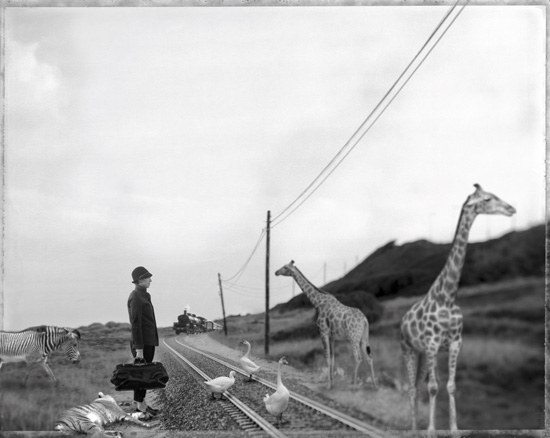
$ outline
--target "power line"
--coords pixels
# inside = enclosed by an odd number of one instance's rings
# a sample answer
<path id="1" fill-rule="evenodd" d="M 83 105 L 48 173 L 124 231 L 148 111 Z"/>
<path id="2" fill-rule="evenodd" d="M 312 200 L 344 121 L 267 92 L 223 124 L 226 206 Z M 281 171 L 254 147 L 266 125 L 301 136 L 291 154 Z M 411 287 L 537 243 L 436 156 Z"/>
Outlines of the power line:
<path id="1" fill-rule="evenodd" d="M 377 121 L 424 62 L 470 1 L 468 0 L 466 2 L 443 31 L 432 46 L 422 58 L 412 72 L 399 87 L 393 96 L 382 108 L 380 112 L 374 119 L 370 125 L 362 133 L 361 131 L 388 97 L 431 41 L 454 10 L 461 0 L 457 0 L 455 4 L 451 7 L 440 21 L 434 30 L 390 88 L 363 122 L 356 130 L 350 138 L 331 160 L 306 188 L 286 207 L 271 220 L 271 229 L 283 222 L 317 191 L 326 180 L 339 166 Z M 222 281 L 228 282 L 237 277 L 232 284 L 235 285 L 241 277 L 266 234 L 266 230 L 264 227 L 251 253 L 241 268 L 231 278 Z M 323 178 L 323 174 L 336 162 L 334 166 Z M 347 147 L 349 149 L 337 162 L 337 160 Z M 313 188 L 309 194 L 305 195 L 320 179 L 320 182 Z M 358 135 L 358 137 L 352 145 L 352 142 Z M 301 198 L 303 199 L 298 203 Z"/>
<path id="2" fill-rule="evenodd" d="M 258 287 L 245 285 L 227 281 L 226 280 L 222 280 L 223 283 L 229 288 L 235 288 L 235 287 L 239 289 L 251 291 L 256 291 L 261 289 Z"/>
<path id="3" fill-rule="evenodd" d="M 235 280 L 235 284 L 245 270 L 254 254 L 258 248 L 262 240 L 266 233 L 266 230 L 264 229 L 263 228 L 258 239 L 251 253 L 241 268 L 230 278 L 223 281 L 231 281 L 236 277 L 238 278 Z"/>
<path id="4" fill-rule="evenodd" d="M 457 0 L 455 4 L 448 10 L 429 37 L 394 83 L 359 127 L 350 138 L 332 159 L 306 188 L 291 203 L 273 218 L 272 228 L 279 224 L 287 218 L 303 204 L 326 180 L 336 169 L 355 147 L 358 143 L 370 129 L 391 103 L 414 74 L 456 19 L 470 0 L 467 1 L 462 8 L 454 18 L 424 57 L 392 98 L 383 108 L 380 113 L 366 130 L 360 134 L 361 131 L 390 94 L 427 46 L 461 0 Z M 312 191 L 287 214 L 277 222 L 277 221 L 308 192 L 344 151 L 359 134 L 359 136 L 351 147 L 328 174 L 322 179 Z"/>
<path id="5" fill-rule="evenodd" d="M 233 290 L 227 290 L 226 288 L 225 292 L 241 296 L 254 298 L 261 297 L 264 295 L 260 293 L 255 293 L 243 291 L 236 290 L 232 289 Z"/>
<path id="6" fill-rule="evenodd" d="M 252 286 L 229 282 L 222 279 L 222 283 L 227 286 L 227 289 L 230 289 L 237 288 L 237 290 L 242 290 L 243 292 L 247 292 L 262 291 L 263 294 L 264 288 Z M 279 286 L 274 288 L 275 289 L 280 289 L 284 287 L 285 286 Z"/>

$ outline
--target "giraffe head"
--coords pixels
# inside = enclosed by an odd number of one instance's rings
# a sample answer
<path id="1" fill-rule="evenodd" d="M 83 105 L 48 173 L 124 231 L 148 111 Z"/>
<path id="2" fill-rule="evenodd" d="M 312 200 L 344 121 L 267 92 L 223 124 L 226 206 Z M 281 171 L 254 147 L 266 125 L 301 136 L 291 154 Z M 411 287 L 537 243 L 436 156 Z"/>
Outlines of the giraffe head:
<path id="1" fill-rule="evenodd" d="M 469 196 L 466 201 L 465 206 L 472 208 L 475 214 L 497 214 L 507 216 L 512 216 L 516 211 L 514 207 L 503 201 L 494 194 L 484 191 L 479 184 L 473 184 L 476 188 L 475 192 Z"/>
<path id="2" fill-rule="evenodd" d="M 292 276 L 292 273 L 294 269 L 294 262 L 292 259 L 291 262 L 285 265 L 276 271 L 275 274 L 277 276 L 281 276 L 279 275 L 286 276 Z"/>

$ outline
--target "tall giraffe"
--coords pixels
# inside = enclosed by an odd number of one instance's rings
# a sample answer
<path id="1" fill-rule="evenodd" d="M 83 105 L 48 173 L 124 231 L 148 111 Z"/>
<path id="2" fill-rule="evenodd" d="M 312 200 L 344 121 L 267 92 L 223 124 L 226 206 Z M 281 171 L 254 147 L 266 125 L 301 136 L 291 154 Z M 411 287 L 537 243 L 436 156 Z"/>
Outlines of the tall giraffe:
<path id="1" fill-rule="evenodd" d="M 515 212 L 514 208 L 493 194 L 484 191 L 479 185 L 475 184 L 476 191 L 468 197 L 463 205 L 450 252 L 445 265 L 425 296 L 411 307 L 401 320 L 401 347 L 409 383 L 409 396 L 413 430 L 417 428 L 417 393 L 420 386 L 429 374 L 428 387 L 430 402 L 429 424 L 428 431 L 435 431 L 435 414 L 438 385 L 436 372 L 438 351 L 442 349 L 449 351 L 448 365 L 449 373 L 447 388 L 449 399 L 450 430 L 457 430 L 455 395 L 455 379 L 458 355 L 462 344 L 462 330 L 463 324 L 461 310 L 455 302 L 459 281 L 464 263 L 469 232 L 476 217 L 480 214 L 497 214 L 511 217 Z"/>
<path id="2" fill-rule="evenodd" d="M 320 332 L 328 367 L 328 389 L 332 387 L 335 363 L 334 359 L 336 338 L 345 338 L 351 343 L 355 360 L 354 378 L 352 383 L 356 384 L 359 367 L 362 361 L 363 350 L 370 367 L 374 387 L 377 388 L 374 373 L 373 363 L 369 341 L 369 322 L 361 310 L 343 305 L 331 294 L 314 286 L 298 269 L 293 261 L 277 270 L 275 275 L 289 276 L 293 278 L 313 305 L 318 311 L 317 325 Z"/>

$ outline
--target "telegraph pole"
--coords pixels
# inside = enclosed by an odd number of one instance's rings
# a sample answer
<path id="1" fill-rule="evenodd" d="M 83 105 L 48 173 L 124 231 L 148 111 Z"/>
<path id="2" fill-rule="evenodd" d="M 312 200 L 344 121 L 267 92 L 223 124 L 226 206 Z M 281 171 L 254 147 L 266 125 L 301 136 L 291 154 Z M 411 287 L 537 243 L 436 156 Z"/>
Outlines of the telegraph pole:
<path id="1" fill-rule="evenodd" d="M 224 306 L 223 293 L 221 279 L 220 273 L 218 273 L 218 277 L 220 292 L 221 301 L 222 307 L 223 317 L 224 331 L 226 337 L 227 335 L 227 329 L 225 311 Z"/>
<path id="2" fill-rule="evenodd" d="M 4 73 L 6 64 L 3 56 L 0 59 L 0 70 L 2 74 L 0 82 L 2 102 L 0 106 L 0 120 L 1 126 L 5 127 L 6 115 L 6 107 L 5 103 L 6 89 L 6 78 Z M 0 232 L 2 233 L 2 237 L 0 257 L 0 268 L 2 272 L 2 276 L 4 279 L 5 259 L 4 254 L 6 249 L 5 238 L 4 239 L 6 222 L 3 214 L 0 223 Z M 4 330 L 4 322 L 5 312 L 4 301 L 5 297 L 4 292 L 5 282 L 2 278 L 0 282 L 0 330 Z M 0 202 L 3 207 L 5 204 L 5 195 L 6 183 L 5 172 L 0 180 Z M 2 35 L 6 34 L 5 12 L 3 10 L 0 16 L 0 31 Z M 0 165 L 3 169 L 5 165 L 5 159 L 6 153 L 4 147 L 0 153 Z M 6 135 L 5 131 L 3 128 L 0 137 L 1 145 L 5 145 Z M 1 49 L 3 55 L 5 53 L 5 38 L 3 38 Z"/>
<path id="3" fill-rule="evenodd" d="M 268 211 L 267 214 L 266 240 L 266 275 L 265 279 L 266 283 L 266 297 L 265 320 L 265 330 L 264 351 L 265 355 L 269 355 L 269 267 L 270 245 L 270 211 Z"/>

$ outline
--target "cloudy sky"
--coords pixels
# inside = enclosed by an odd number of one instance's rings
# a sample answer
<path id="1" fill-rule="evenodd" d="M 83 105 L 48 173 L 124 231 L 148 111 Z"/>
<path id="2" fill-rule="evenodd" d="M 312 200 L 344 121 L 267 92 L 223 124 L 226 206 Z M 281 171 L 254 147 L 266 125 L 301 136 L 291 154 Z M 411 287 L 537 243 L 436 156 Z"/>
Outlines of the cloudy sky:
<path id="1" fill-rule="evenodd" d="M 132 289 L 130 271 L 141 264 L 154 274 L 151 292 L 159 326 L 168 326 L 185 307 L 210 319 L 222 317 L 218 278 L 221 273 L 227 315 L 254 313 L 265 309 L 266 214 L 292 213 L 274 222 L 271 234 L 271 305 L 286 301 L 299 292 L 290 279 L 273 276 L 275 270 L 292 259 L 318 285 L 340 277 L 380 246 L 394 239 L 399 244 L 425 238 L 439 243 L 452 240 L 461 205 L 477 183 L 517 207 L 516 217 L 478 217 L 470 241 L 485 240 L 541 223 L 544 217 L 545 10 L 543 6 L 468 6 L 368 132 L 353 148 L 343 149 L 430 36 L 448 10 L 447 6 L 215 7 L 136 8 L 57 7 L 9 8 L 5 9 L 4 250 L 4 330 L 18 330 L 37 323 L 76 327 L 96 322 L 127 321 L 126 300 Z M 342 149 L 350 153 L 320 186 L 297 210 L 286 210 Z"/>

